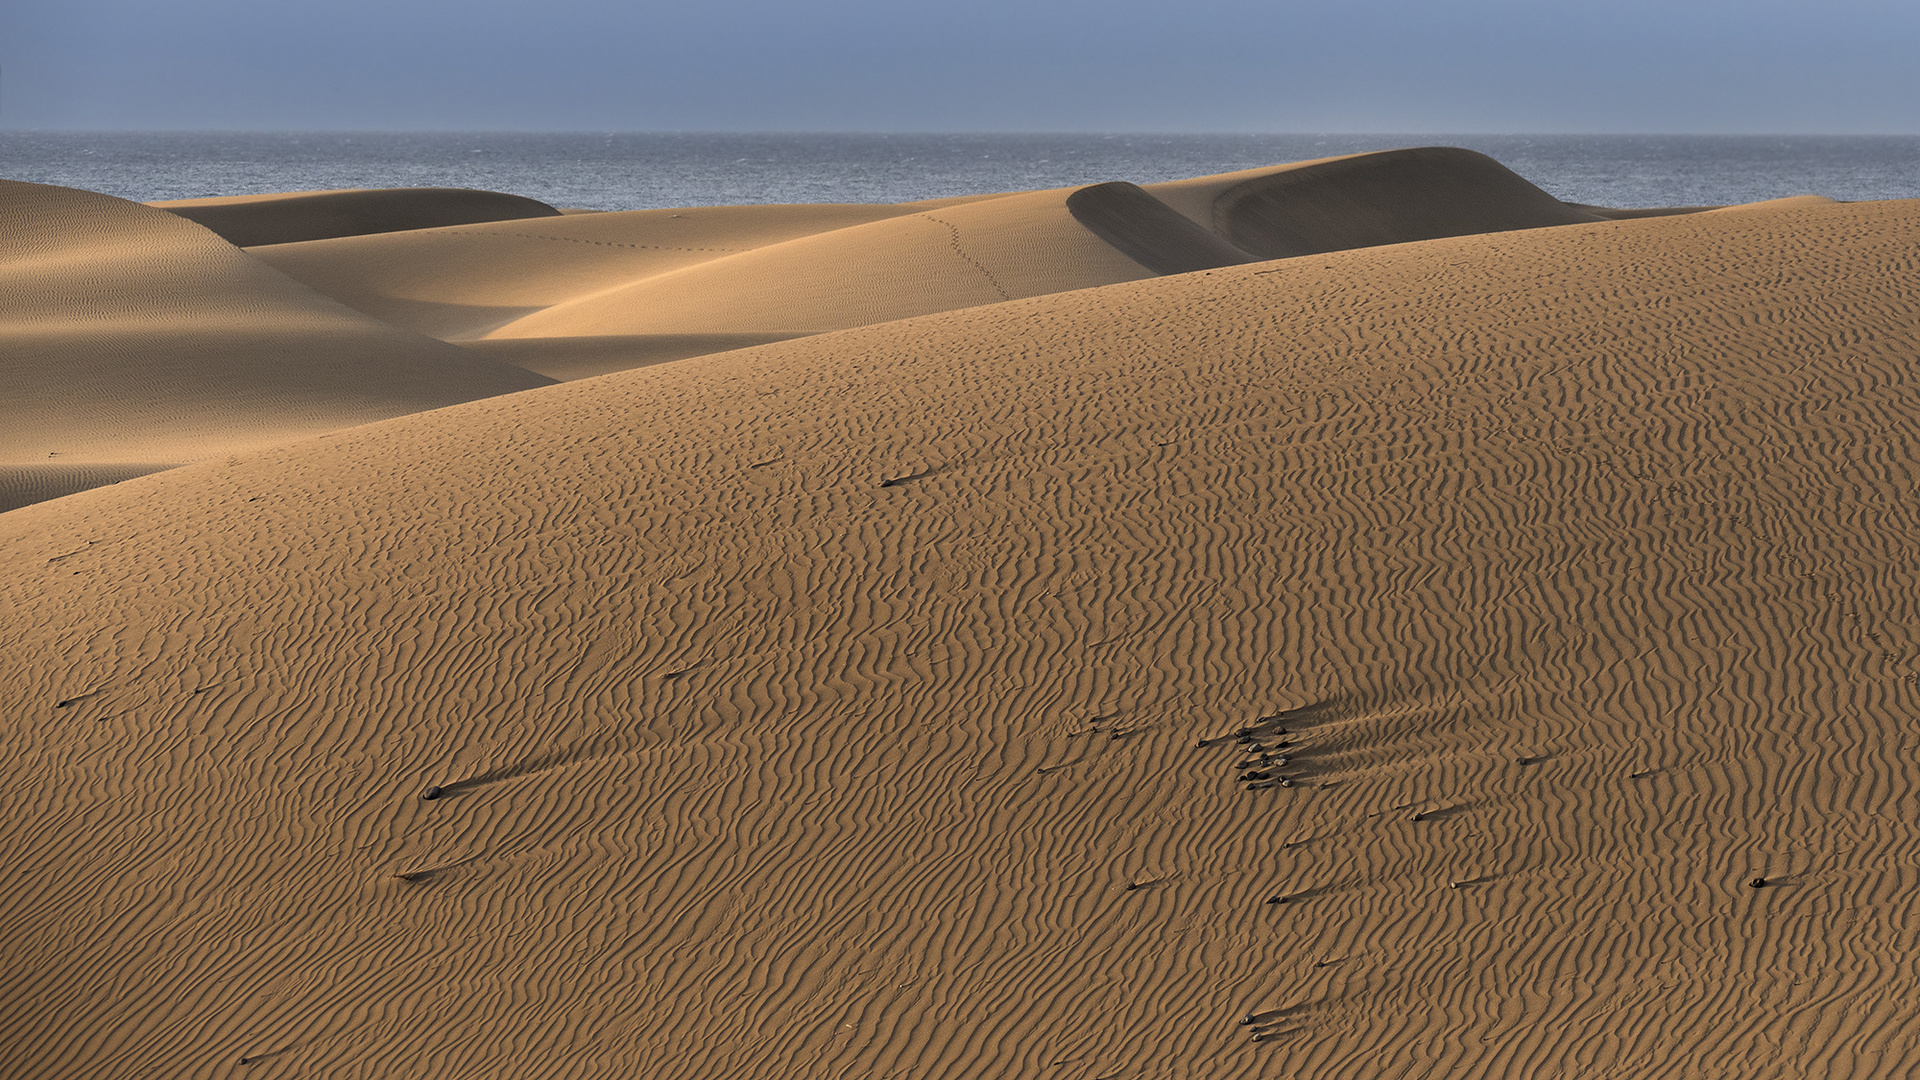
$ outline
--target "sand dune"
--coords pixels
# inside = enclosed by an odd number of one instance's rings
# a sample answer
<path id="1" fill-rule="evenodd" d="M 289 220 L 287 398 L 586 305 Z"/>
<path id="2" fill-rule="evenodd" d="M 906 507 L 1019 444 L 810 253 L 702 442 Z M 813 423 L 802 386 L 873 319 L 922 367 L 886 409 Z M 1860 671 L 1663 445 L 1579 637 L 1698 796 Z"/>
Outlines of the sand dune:
<path id="1" fill-rule="evenodd" d="M 1176 206 L 1241 250 L 1268 259 L 1480 233 L 1599 221 L 1602 216 L 1558 200 L 1485 155 L 1458 148 L 1428 147 L 1354 155 L 1148 186 L 1146 191 Z"/>
<path id="2" fill-rule="evenodd" d="M 0 216 L 9 226 L 0 256 L 0 373 L 8 387 L 0 429 L 0 502 L 14 502 L 63 480 L 28 475 L 36 467 L 57 466 L 61 476 L 114 475 L 175 463 L 549 383 L 550 379 L 367 318 L 326 299 L 252 259 L 196 224 L 162 211 L 101 195 L 48 186 L 0 181 Z"/>
<path id="3" fill-rule="evenodd" d="M 562 340 L 620 336 L 647 341 L 788 337 L 1250 259 L 1129 185 L 1135 195 L 1123 206 L 1108 194 L 1110 186 L 895 205 L 729 207 L 629 212 L 339 239 L 256 249 L 252 253 L 291 276 L 369 315 L 451 341 L 545 339 L 563 351 Z M 577 345 L 611 358 L 610 345 Z M 582 367 L 597 374 L 617 360 Z"/>
<path id="4" fill-rule="evenodd" d="M 1147 277 L 1153 273 L 1075 221 L 1066 204 L 1072 188 L 1018 194 L 919 211 L 756 248 L 581 297 L 523 317 L 490 332 L 491 338 L 700 333 L 814 333 Z"/>
<path id="5" fill-rule="evenodd" d="M 727 207 L 600 214 L 386 233 L 257 248 L 253 254 L 298 280 L 375 318 L 450 341 L 541 339 L 551 357 L 576 352 L 587 359 L 543 368 L 572 377 L 650 363 L 659 351 L 640 350 L 624 365 L 616 345 L 587 338 L 628 338 L 637 343 L 797 336 L 1018 298 L 1287 255 L 1461 234 L 1601 220 L 1600 214 L 1562 203 L 1482 155 L 1441 147 L 1339 158 L 1141 187 L 1120 181 L 1079 188 L 884 206 Z"/>
<path id="6" fill-rule="evenodd" d="M 158 201 L 148 203 L 202 225 L 233 244 L 243 247 L 476 223 L 559 216 L 561 211 L 539 201 L 505 193 L 453 188 L 394 189 L 338 190 Z"/>
<path id="7" fill-rule="evenodd" d="M 911 213 L 913 205 L 825 205 L 821 206 L 746 206 L 600 213 L 512 223 L 424 230 L 266 247 L 251 252 L 270 265 L 349 306 L 392 323 L 448 340 L 470 340 L 513 320 L 551 306 L 632 283 L 637 280 L 798 238 Z"/>
<path id="8" fill-rule="evenodd" d="M 1259 261 L 1255 257 L 1230 244 L 1138 186 L 1127 182 L 1111 182 L 1078 189 L 1067 198 L 1067 207 L 1075 219 L 1100 238 L 1141 265 L 1158 274 L 1182 273 Z"/>
<path id="9" fill-rule="evenodd" d="M 0 611 L 0 680 L 10 810 L 0 821 L 0 1036 L 15 1076 L 701 1077 L 1904 1076 L 1920 1065 L 1911 1019 L 1916 767 L 1908 735 L 1920 674 L 1918 203 L 1775 207 L 1402 243 L 989 304 L 482 400 L 172 471 L 0 515 Z M 973 294 L 1003 254 L 966 241 L 1003 211 L 1073 224 L 1061 193 L 878 221 L 684 269 L 735 290 L 852 252 L 928 277 L 806 322 L 763 297 L 744 323 L 801 327 Z M 526 318 L 617 331 L 618 307 L 577 300 Z M 1056 280 L 1140 273 L 1081 246 Z"/>

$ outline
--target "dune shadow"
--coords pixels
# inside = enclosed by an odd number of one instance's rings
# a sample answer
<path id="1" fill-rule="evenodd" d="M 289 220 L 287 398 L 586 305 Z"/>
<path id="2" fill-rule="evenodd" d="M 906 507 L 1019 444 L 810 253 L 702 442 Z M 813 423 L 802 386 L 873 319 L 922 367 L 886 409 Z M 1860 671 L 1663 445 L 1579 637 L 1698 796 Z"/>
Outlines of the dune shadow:
<path id="1" fill-rule="evenodd" d="M 1453 147 L 1418 147 L 1342 158 L 1253 177 L 1217 195 L 1213 205 L 1214 233 L 1238 249 L 1267 260 L 1444 237 L 1597 221 L 1601 218 L 1566 204 L 1483 154 Z"/>
<path id="2" fill-rule="evenodd" d="M 1278 892 L 1268 897 L 1264 903 L 1268 906 L 1292 906 L 1302 904 L 1329 894 L 1341 886 L 1342 882 L 1330 882 L 1295 890 Z"/>
<path id="3" fill-rule="evenodd" d="M 483 854 L 476 854 L 454 862 L 411 870 L 394 872 L 391 876 L 396 879 L 411 884 L 427 884 L 448 873 L 474 863 L 483 858 Z"/>
<path id="4" fill-rule="evenodd" d="M 1157 275 L 1178 274 L 1260 261 L 1199 225 L 1143 188 L 1126 181 L 1114 181 L 1085 187 L 1073 192 L 1066 200 L 1067 210 L 1076 221 L 1129 258 Z"/>
<path id="5" fill-rule="evenodd" d="M 516 763 L 488 770 L 471 776 L 441 784 L 428 790 L 436 793 L 429 797 L 436 799 L 456 798 L 485 786 L 534 774 L 577 762 L 587 757 L 586 753 L 577 751 L 537 755 Z"/>
<path id="6" fill-rule="evenodd" d="M 1437 808 L 1420 810 L 1413 815 L 1412 820 L 1416 822 L 1443 822 L 1461 815 L 1475 807 L 1478 803 L 1471 801 L 1464 801 L 1448 804 Z"/>

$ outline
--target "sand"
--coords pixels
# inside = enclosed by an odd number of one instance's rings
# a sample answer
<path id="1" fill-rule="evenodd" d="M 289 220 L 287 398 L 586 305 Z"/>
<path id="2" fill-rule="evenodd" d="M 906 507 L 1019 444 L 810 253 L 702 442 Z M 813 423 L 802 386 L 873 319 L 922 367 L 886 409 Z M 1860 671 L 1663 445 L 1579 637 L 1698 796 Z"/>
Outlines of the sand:
<path id="1" fill-rule="evenodd" d="M 930 215 L 912 210 L 665 272 L 749 293 L 731 260 L 779 273 L 897 242 L 898 296 L 877 276 L 809 324 L 768 298 L 752 314 L 813 335 L 510 393 L 243 451 L 0 514 L 0 746 L 10 777 L 0 842 L 1 1032 L 9 1076 L 692 1077 L 1895 1076 L 1913 1072 L 1914 700 L 1920 681 L 1920 308 L 1913 261 L 1920 203 L 1805 203 L 1452 236 L 1153 276 L 828 331 L 849 314 L 965 299 L 973 285 L 932 256 Z M 1093 279 L 1119 265 L 1081 244 L 1021 270 L 993 223 L 1076 224 L 1057 191 L 935 210 L 1002 285 Z M 602 291 L 524 315 L 589 334 L 618 320 Z M 1151 209 L 1146 238 L 1180 234 Z"/>
<path id="2" fill-rule="evenodd" d="M 553 382 L 551 378 L 363 316 L 285 277 L 201 227 L 173 214 L 106 196 L 50 186 L 0 181 L 0 216 L 9 226 L 0 244 L 0 375 L 8 389 L 0 411 L 0 506 L 70 486 L 73 477 L 113 478 Z M 48 468 L 58 475 L 36 480 L 32 473 Z"/>
<path id="3" fill-rule="evenodd" d="M 336 190 L 160 201 L 149 203 L 204 226 L 232 244 L 245 247 L 487 222 L 558 216 L 563 212 L 542 202 L 516 195 L 467 189 L 416 188 L 408 189 Z"/>

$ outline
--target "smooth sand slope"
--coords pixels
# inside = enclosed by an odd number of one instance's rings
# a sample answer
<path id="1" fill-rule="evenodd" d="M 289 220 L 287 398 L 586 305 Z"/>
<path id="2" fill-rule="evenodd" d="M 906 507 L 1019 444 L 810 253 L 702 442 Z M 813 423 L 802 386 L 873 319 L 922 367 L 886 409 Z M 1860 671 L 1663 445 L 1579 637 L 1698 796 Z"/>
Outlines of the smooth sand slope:
<path id="1" fill-rule="evenodd" d="M 254 256 L 359 311 L 558 378 L 577 378 L 854 326 L 1194 268 L 1156 258 L 1146 247 L 1116 248 L 1067 209 L 1072 189 L 891 205 L 749 206 L 591 214 L 256 247 Z M 1148 214 L 1179 217 L 1149 198 Z"/>
<path id="2" fill-rule="evenodd" d="M 261 260 L 339 301 L 381 319 L 447 340 L 470 340 L 528 314 L 652 276 L 774 244 L 912 212 L 911 207 L 875 205 L 751 206 L 615 212 L 421 230 L 263 247 L 253 252 Z"/>
<path id="3" fill-rule="evenodd" d="M 365 317 L 311 291 L 250 257 L 196 224 L 155 208 L 70 189 L 0 180 L 0 375 L 7 389 L 0 411 L 0 508 L 92 479 L 94 483 L 157 467 L 544 384 L 551 379 Z"/>
<path id="4" fill-rule="evenodd" d="M 1148 277 L 1151 272 L 1076 222 L 1065 204 L 1073 188 L 1010 195 L 927 210 L 757 248 L 582 297 L 521 318 L 489 333 L 494 338 L 701 332 L 813 333 Z"/>
<path id="5" fill-rule="evenodd" d="M 1890 1077 L 1915 1071 L 1916 686 L 1920 686 L 1920 203 L 1780 207 L 1447 239 L 1230 268 L 956 311 L 494 398 L 165 473 L 0 515 L 0 745 L 9 778 L 0 832 L 0 1074 L 10 1076 L 648 1077 Z"/>

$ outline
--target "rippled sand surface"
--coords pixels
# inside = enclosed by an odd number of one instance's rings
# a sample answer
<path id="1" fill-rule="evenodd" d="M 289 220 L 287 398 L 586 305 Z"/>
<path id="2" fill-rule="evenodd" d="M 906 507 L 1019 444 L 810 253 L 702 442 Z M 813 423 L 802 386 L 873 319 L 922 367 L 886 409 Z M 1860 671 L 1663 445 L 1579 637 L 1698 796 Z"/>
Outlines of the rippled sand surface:
<path id="1" fill-rule="evenodd" d="M 367 350 L 328 385 L 369 405 L 309 438 L 269 391 L 291 375 L 237 345 L 200 394 L 262 433 L 207 454 L 159 422 L 66 420 L 91 459 L 197 463 L 0 513 L 1 1037 L 8 1076 L 670 1077 L 1895 1076 L 1914 1071 L 1915 699 L 1920 680 L 1920 204 L 1805 201 L 1625 220 L 1544 205 L 1479 162 L 1432 156 L 1343 164 L 1347 195 L 1277 170 L 1088 196 L 1048 191 L 930 206 L 540 216 L 240 250 L 152 207 L 86 209 L 195 253 L 188 297 L 55 270 L 95 256 L 53 250 L 84 230 L 50 229 L 39 265 L 0 264 L 44 291 L 6 308 L 43 357 L 109 357 L 162 300 L 183 335 L 225 318 L 285 327 L 308 380 L 335 334 Z M 603 375 L 552 385 L 496 348 L 448 344 L 521 307 L 487 341 L 573 340 Z M 1245 244 L 1305 241 L 1343 199 L 1364 245 L 1275 258 Z M 789 339 L 665 361 L 645 348 L 707 333 Z M 133 362 L 72 392 L 118 418 Z M 433 304 L 493 310 L 455 332 L 422 316 Z M 1139 258 L 1219 263 L 1163 276 Z M 8 187 L 16 201 L 101 199 Z M 128 307 L 76 300 L 91 280 Z M 1289 184 L 1313 212 L 1289 224 Z"/>

